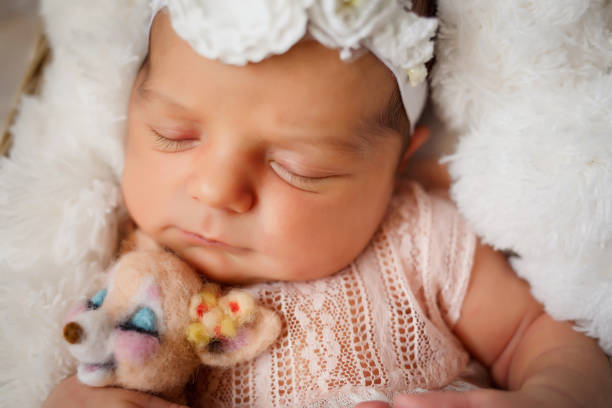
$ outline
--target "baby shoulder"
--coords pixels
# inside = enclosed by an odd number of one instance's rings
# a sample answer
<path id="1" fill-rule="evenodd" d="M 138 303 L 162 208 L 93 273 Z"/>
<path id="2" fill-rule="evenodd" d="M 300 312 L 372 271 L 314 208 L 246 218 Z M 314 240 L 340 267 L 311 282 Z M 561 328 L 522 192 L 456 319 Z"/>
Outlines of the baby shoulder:
<path id="1" fill-rule="evenodd" d="M 474 233 L 448 197 L 445 191 L 426 191 L 415 182 L 402 182 L 396 190 L 388 216 L 382 231 L 391 236 L 397 247 L 405 272 L 410 275 L 408 280 L 423 287 L 429 300 L 437 305 L 446 323 L 451 326 L 455 324 L 459 317 L 463 299 L 466 292 L 472 270 L 477 239 Z"/>
<path id="2" fill-rule="evenodd" d="M 454 204 L 450 199 L 446 190 L 431 190 L 427 191 L 417 183 L 407 180 L 399 183 L 396 189 L 386 218 L 382 229 L 388 231 L 404 243 L 403 247 L 416 246 L 424 254 L 428 253 L 432 256 L 437 257 L 449 252 L 451 257 L 462 256 L 472 257 L 475 244 L 475 236 L 467 222 L 461 215 Z M 406 240 L 412 240 L 411 245 L 406 244 Z"/>

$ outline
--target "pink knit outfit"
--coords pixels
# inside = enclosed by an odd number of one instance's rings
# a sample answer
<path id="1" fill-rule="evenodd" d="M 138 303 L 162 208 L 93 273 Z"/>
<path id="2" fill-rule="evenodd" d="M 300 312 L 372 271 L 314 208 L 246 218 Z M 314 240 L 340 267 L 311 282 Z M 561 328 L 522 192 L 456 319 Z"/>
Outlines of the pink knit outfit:
<path id="1" fill-rule="evenodd" d="M 254 360 L 228 369 L 203 369 L 199 376 L 198 393 L 203 407 L 318 407 L 341 406 L 340 401 L 366 400 L 378 393 L 390 398 L 394 393 L 445 387 L 456 379 L 468 362 L 468 355 L 451 332 L 451 327 L 457 322 L 469 280 L 476 238 L 450 202 L 425 193 L 416 183 L 404 182 L 398 186 L 385 219 L 365 251 L 343 270 L 329 277 L 309 282 L 275 282 L 251 286 L 246 288 L 266 306 L 278 312 L 284 321 L 280 338 L 266 353 Z"/>

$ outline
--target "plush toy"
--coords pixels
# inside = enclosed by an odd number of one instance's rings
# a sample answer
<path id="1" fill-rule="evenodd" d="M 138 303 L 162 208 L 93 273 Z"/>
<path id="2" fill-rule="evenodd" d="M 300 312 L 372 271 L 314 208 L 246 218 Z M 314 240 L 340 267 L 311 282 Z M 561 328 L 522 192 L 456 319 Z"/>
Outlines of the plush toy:
<path id="1" fill-rule="evenodd" d="M 77 377 L 80 381 L 91 386 L 116 386 L 153 393 L 171 401 L 184 402 L 184 389 L 195 369 L 201 364 L 227 366 L 252 359 L 274 342 L 280 331 L 281 323 L 277 314 L 256 304 L 250 294 L 233 288 L 225 295 L 217 284 L 205 283 L 193 269 L 173 254 L 149 244 L 144 247 L 140 246 L 121 256 L 110 271 L 106 285 L 86 301 L 75 306 L 66 318 L 63 334 L 71 354 L 79 360 Z M 138 233 L 141 241 L 147 239 Z"/>

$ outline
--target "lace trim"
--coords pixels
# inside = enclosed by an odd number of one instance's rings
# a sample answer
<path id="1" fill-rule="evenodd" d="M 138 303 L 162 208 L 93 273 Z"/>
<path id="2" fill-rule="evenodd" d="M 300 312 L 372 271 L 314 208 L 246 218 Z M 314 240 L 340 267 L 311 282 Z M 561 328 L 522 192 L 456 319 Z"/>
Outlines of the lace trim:
<path id="1" fill-rule="evenodd" d="M 373 242 L 376 255 L 382 268 L 382 272 L 385 276 L 385 296 L 390 300 L 389 304 L 391 311 L 390 316 L 393 328 L 392 333 L 395 358 L 395 364 L 403 369 L 403 377 L 405 382 L 416 387 L 425 385 L 426 381 L 422 373 L 418 369 L 416 360 L 420 351 L 418 347 L 424 337 L 423 324 L 414 317 L 415 303 L 412 299 L 412 294 L 403 290 L 406 286 L 399 270 L 397 256 L 389 243 L 389 239 L 385 233 L 380 233 Z"/>
<path id="2" fill-rule="evenodd" d="M 360 328 L 353 324 L 353 351 L 361 369 L 361 374 L 363 378 L 363 385 L 368 386 L 380 386 L 389 382 L 382 365 L 382 360 L 377 350 L 372 347 L 376 344 L 373 331 L 375 327 L 371 302 L 367 302 L 367 294 L 363 275 L 359 272 L 355 263 L 350 266 L 356 279 L 349 279 L 349 275 L 342 276 L 346 291 L 346 298 L 349 305 L 350 314 L 354 322 L 359 319 L 361 324 Z M 358 297 L 355 300 L 350 298 L 358 293 Z M 368 305 L 365 309 L 363 305 Z M 362 336 L 364 332 L 367 336 Z"/>
<path id="3" fill-rule="evenodd" d="M 450 270 L 465 271 L 467 276 L 462 277 L 459 279 L 454 279 L 455 283 L 454 288 L 451 284 L 451 279 L 446 280 L 445 285 L 441 288 L 441 292 L 446 295 L 447 302 L 444 306 L 447 310 L 444 317 L 446 321 L 451 327 L 455 325 L 459 319 L 463 302 L 467 291 L 470 280 L 469 278 L 473 263 L 477 240 L 463 219 L 457 218 L 455 224 L 454 233 L 453 252 L 454 256 L 449 262 Z"/>

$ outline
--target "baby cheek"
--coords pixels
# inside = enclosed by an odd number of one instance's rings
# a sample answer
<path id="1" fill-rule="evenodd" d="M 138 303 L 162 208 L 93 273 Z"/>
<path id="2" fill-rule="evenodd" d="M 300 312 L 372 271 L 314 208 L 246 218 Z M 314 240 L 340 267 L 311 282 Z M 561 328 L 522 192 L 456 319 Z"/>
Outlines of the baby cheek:
<path id="1" fill-rule="evenodd" d="M 125 362 L 139 366 L 144 365 L 149 358 L 156 353 L 159 348 L 159 342 L 156 337 L 134 331 L 119 330 L 116 335 L 114 345 L 114 353 L 115 357 L 118 362 Z"/>

